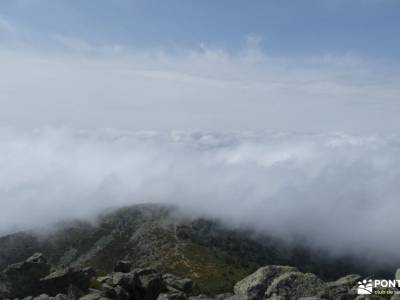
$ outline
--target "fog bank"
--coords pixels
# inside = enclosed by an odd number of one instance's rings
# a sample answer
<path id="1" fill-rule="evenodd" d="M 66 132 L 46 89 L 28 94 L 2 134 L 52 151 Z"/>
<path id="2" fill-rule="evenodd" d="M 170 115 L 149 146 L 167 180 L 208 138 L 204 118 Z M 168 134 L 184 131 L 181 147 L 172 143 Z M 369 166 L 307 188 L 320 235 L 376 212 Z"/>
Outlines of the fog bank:
<path id="1" fill-rule="evenodd" d="M 106 208 L 152 202 L 172 204 L 193 215 L 216 217 L 236 226 L 249 226 L 261 231 L 288 239 L 301 236 L 308 245 L 330 250 L 334 254 L 360 254 L 375 253 L 378 260 L 385 258 L 400 259 L 398 251 L 400 240 L 396 238 L 396 229 L 400 227 L 400 201 L 400 137 L 392 135 L 380 136 L 369 135 L 357 136 L 340 133 L 307 135 L 301 134 L 253 132 L 229 133 L 197 132 L 158 132 L 103 130 L 82 131 L 70 129 L 39 129 L 28 131 L 3 128 L 0 132 L 0 202 L 0 233 L 5 234 L 18 230 L 50 225 L 61 220 L 92 217 Z"/>

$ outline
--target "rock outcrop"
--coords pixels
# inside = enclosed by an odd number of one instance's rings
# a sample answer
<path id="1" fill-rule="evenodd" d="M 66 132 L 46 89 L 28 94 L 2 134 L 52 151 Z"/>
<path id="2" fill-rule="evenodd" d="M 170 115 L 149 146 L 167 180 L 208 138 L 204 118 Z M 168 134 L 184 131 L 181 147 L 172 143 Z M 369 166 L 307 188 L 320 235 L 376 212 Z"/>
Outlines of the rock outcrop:
<path id="1" fill-rule="evenodd" d="M 124 261 L 117 262 L 113 272 L 99 277 L 93 268 L 87 267 L 70 267 L 50 272 L 50 266 L 42 254 L 37 253 L 26 260 L 6 267 L 0 274 L 0 299 L 37 300 L 175 300 L 291 300 L 301 299 L 305 300 L 330 299 L 334 300 L 367 299 L 389 299 L 376 295 L 367 296 L 356 296 L 356 286 L 361 277 L 355 274 L 345 276 L 333 282 L 325 282 L 312 273 L 304 273 L 293 267 L 287 266 L 272 265 L 263 267 L 235 284 L 233 293 L 224 293 L 212 297 L 195 293 L 192 279 L 182 278 L 170 273 L 163 273 L 151 268 L 134 268 L 130 262 Z M 392 299 L 398 299 L 397 290 L 392 288 Z"/>
<path id="2" fill-rule="evenodd" d="M 40 280 L 50 272 L 50 266 L 41 253 L 37 253 L 25 260 L 25 261 L 13 264 L 5 268 L 0 274 L 0 299 L 8 298 L 17 298 L 41 293 L 42 288 Z"/>
<path id="3" fill-rule="evenodd" d="M 67 293 L 69 289 L 79 290 L 82 292 L 87 292 L 89 288 L 90 280 L 94 277 L 95 273 L 93 269 L 89 267 L 84 268 L 80 267 L 70 267 L 64 269 L 58 270 L 53 272 L 40 280 L 43 289 L 50 293 L 52 295 L 59 293 Z"/>
<path id="4" fill-rule="evenodd" d="M 283 274 L 290 272 L 294 272 L 298 271 L 296 268 L 284 266 L 267 266 L 259 269 L 254 273 L 237 283 L 234 287 L 234 291 L 236 296 L 241 299 L 252 300 L 261 299 L 267 289 L 271 284 L 273 280 Z"/>
<path id="5" fill-rule="evenodd" d="M 121 208 L 117 210 L 110 210 L 99 216 L 95 223 L 84 221 L 69 221 L 54 227 L 46 234 L 39 234 L 35 231 L 11 234 L 0 238 L 0 270 L 11 264 L 24 260 L 35 252 L 43 253 L 55 270 L 77 267 L 82 265 L 94 268 L 102 274 L 109 274 L 113 272 L 127 273 L 132 267 L 141 268 L 153 268 L 164 274 L 169 273 L 193 279 L 195 291 L 207 294 L 220 294 L 232 291 L 235 283 L 264 265 L 285 265 L 294 266 L 302 271 L 312 273 L 325 281 L 331 281 L 348 274 L 354 273 L 363 275 L 374 274 L 378 277 L 387 278 L 396 270 L 388 266 L 371 268 L 367 264 L 347 258 L 330 256 L 295 243 L 289 244 L 279 239 L 244 228 L 233 228 L 213 219 L 183 217 L 175 208 L 164 205 L 148 204 Z"/>
<path id="6" fill-rule="evenodd" d="M 228 228 L 215 220 L 179 218 L 174 208 L 157 205 L 139 205 L 110 212 L 100 216 L 95 225 L 81 221 L 64 224 L 45 235 L 37 235 L 33 231 L 0 237 L 0 299 L 32 300 L 37 299 L 85 299 L 183 300 L 210 299 L 224 300 L 269 299 L 335 299 L 342 300 L 355 299 L 357 282 L 362 279 L 360 275 L 343 275 L 354 273 L 365 275 L 374 273 L 377 278 L 389 278 L 395 269 L 385 268 L 383 274 L 367 268 L 364 264 L 344 259 L 329 259 L 322 255 L 303 248 L 286 245 L 283 241 L 246 230 Z M 400 270 L 396 276 L 396 280 L 400 278 Z M 31 255 L 36 252 L 44 253 Z"/>

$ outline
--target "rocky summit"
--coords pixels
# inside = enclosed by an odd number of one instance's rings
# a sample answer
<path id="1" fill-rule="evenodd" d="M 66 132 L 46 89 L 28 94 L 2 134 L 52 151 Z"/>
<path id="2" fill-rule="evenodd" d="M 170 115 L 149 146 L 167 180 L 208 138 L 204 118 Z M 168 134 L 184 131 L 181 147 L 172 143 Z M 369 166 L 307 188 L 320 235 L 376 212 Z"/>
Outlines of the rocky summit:
<path id="1" fill-rule="evenodd" d="M 289 245 L 279 239 L 258 234 L 249 230 L 227 227 L 215 220 L 183 218 L 175 208 L 158 205 L 139 205 L 105 213 L 93 222 L 76 221 L 62 224 L 45 233 L 22 232 L 0 237 L 0 299 L 146 299 L 220 299 L 357 299 L 365 299 L 356 295 L 356 286 L 359 280 L 367 277 L 371 270 L 347 258 L 329 258 L 321 253 L 316 253 L 299 246 Z M 375 276 L 381 272 L 382 278 L 392 278 L 394 270 L 375 270 Z"/>
<path id="2" fill-rule="evenodd" d="M 173 274 L 160 272 L 151 268 L 137 268 L 129 261 L 121 261 L 117 263 L 113 271 L 107 274 L 101 274 L 92 268 L 80 266 L 70 267 L 57 270 L 52 269 L 42 254 L 37 253 L 24 261 L 9 266 L 0 273 L 1 282 L 0 289 L 0 299 L 47 300 L 104 300 L 108 299 L 123 300 L 193 300 L 208 299 L 223 300 L 300 299 L 343 299 L 389 299 L 384 297 L 374 296 L 357 296 L 357 282 L 361 280 L 361 276 L 355 274 L 346 276 L 332 282 L 325 282 L 312 273 L 302 273 L 296 267 L 272 265 L 264 266 L 236 283 L 232 291 L 212 296 L 208 296 L 195 291 L 193 279 L 182 278 Z M 397 299 L 395 295 L 391 299 Z"/>

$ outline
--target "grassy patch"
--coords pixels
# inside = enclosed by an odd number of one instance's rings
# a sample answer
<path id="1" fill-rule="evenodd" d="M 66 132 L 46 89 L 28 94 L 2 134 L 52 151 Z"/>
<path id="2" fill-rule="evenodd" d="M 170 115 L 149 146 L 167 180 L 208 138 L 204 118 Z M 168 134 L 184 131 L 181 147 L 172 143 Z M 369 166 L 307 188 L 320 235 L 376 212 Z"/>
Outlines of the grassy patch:
<path id="1" fill-rule="evenodd" d="M 183 251 L 184 258 L 176 261 L 170 264 L 169 271 L 179 276 L 186 276 L 191 278 L 194 280 L 199 292 L 207 294 L 214 295 L 219 293 L 232 291 L 234 284 L 251 272 L 236 265 L 227 263 L 223 254 L 217 252 L 196 244 L 186 244 Z"/>

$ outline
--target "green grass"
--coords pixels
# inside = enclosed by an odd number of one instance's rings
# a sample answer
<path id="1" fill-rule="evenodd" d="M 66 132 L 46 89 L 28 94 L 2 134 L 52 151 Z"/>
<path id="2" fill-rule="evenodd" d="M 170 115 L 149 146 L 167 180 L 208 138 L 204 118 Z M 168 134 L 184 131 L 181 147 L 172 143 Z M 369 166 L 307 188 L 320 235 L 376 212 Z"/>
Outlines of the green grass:
<path id="1" fill-rule="evenodd" d="M 171 263 L 168 269 L 169 272 L 174 273 L 179 276 L 188 277 L 192 278 L 194 280 L 197 290 L 202 293 L 213 295 L 220 293 L 232 291 L 233 285 L 251 272 L 251 270 L 244 269 L 234 264 L 228 264 L 222 254 L 211 250 L 203 246 L 195 244 L 187 244 L 184 248 L 183 253 L 186 260 L 179 259 Z"/>

